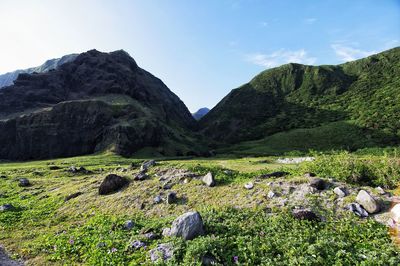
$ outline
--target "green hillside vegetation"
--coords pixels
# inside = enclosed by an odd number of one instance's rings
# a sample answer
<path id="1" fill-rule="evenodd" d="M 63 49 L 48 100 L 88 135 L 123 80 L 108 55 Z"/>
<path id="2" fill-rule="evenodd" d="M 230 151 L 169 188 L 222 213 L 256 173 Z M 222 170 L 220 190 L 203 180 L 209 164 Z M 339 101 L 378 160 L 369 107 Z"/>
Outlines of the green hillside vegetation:
<path id="1" fill-rule="evenodd" d="M 397 156 L 370 156 L 342 153 L 317 156 L 317 161 L 298 165 L 283 165 L 275 163 L 275 157 L 232 159 L 222 158 L 187 160 L 175 160 L 166 158 L 149 171 L 150 179 L 140 182 L 132 180 L 132 174 L 139 170 L 130 167 L 140 164 L 141 160 L 125 158 L 110 154 L 20 163 L 0 163 L 0 174 L 6 176 L 0 188 L 0 204 L 13 203 L 15 210 L 8 212 L 0 212 L 0 241 L 16 258 L 23 257 L 29 265 L 126 265 L 151 264 L 148 251 L 161 243 L 173 243 L 176 250 L 174 258 L 166 263 L 170 265 L 200 265 L 201 258 L 209 253 L 223 265 L 234 265 L 235 256 L 241 265 L 335 265 L 339 261 L 345 265 L 363 264 L 368 265 L 396 265 L 400 263 L 399 249 L 394 245 L 386 227 L 370 219 L 362 220 L 348 212 L 338 215 L 330 209 L 321 205 L 316 195 L 310 195 L 309 199 L 318 213 L 326 217 L 326 222 L 297 221 L 290 214 L 291 205 L 269 209 L 264 195 L 271 190 L 268 183 L 280 180 L 272 178 L 257 182 L 257 190 L 245 190 L 242 185 L 262 174 L 278 170 L 287 171 L 291 174 L 282 181 L 298 185 L 308 181 L 302 176 L 305 171 L 314 171 L 321 176 L 334 176 L 341 180 L 360 185 L 363 180 L 348 180 L 348 176 L 362 176 L 368 168 L 370 180 L 364 180 L 367 185 L 379 185 L 391 188 L 400 180 Z M 160 190 L 157 174 L 161 169 L 189 169 L 201 175 L 210 171 L 216 176 L 217 186 L 213 188 L 204 187 L 199 180 L 193 180 L 186 184 L 176 184 L 173 188 L 181 199 L 177 204 L 153 204 L 153 198 Z M 191 241 L 184 241 L 178 238 L 143 239 L 143 233 L 151 231 L 160 234 L 178 215 L 193 209 L 198 210 L 203 217 L 207 233 Z M 107 173 L 116 173 L 131 179 L 129 186 L 118 193 L 106 196 L 99 196 L 97 190 L 102 180 Z M 70 165 L 83 166 L 92 173 L 73 174 L 67 171 Z M 145 241 L 149 248 L 134 250 L 128 244 L 137 239 Z M 19 187 L 15 178 L 28 177 L 33 186 L 25 188 Z M 126 219 L 134 221 L 134 227 L 130 230 L 123 229 Z M 78 191 L 83 194 L 64 202 L 65 197 Z M 329 197 L 334 198 L 333 192 L 328 192 Z M 354 196 L 349 196 L 348 201 L 354 200 Z M 397 195 L 400 191 L 389 190 Z M 50 166 L 59 166 L 51 171 Z M 121 173 L 124 168 L 130 170 Z"/>
<path id="2" fill-rule="evenodd" d="M 274 134 L 295 129 L 317 128 L 311 132 L 326 131 L 328 122 L 344 122 L 333 124 L 339 126 L 338 131 L 344 130 L 343 124 L 348 120 L 352 121 L 348 135 L 358 132 L 362 132 L 361 139 L 375 139 L 371 142 L 379 146 L 393 145 L 399 143 L 400 115 L 400 48 L 395 48 L 370 57 L 336 66 L 308 66 L 297 64 L 289 64 L 262 72 L 248 83 L 230 93 L 200 121 L 203 133 L 218 142 L 237 143 L 243 141 L 260 139 L 270 136 L 264 143 L 273 145 L 264 149 L 277 150 L 273 146 L 279 145 L 283 136 L 278 137 Z M 326 146 L 309 142 L 297 143 L 301 150 L 315 148 L 323 150 L 334 148 L 352 147 L 354 138 L 344 138 L 342 142 L 328 142 Z M 294 134 L 300 131 L 291 131 L 287 134 Z"/>

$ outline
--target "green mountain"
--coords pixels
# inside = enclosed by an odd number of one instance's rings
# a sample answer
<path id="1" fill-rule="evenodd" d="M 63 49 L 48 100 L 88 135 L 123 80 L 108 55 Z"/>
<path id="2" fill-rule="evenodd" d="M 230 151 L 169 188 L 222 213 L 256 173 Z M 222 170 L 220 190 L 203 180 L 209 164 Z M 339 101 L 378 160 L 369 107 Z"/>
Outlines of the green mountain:
<path id="1" fill-rule="evenodd" d="M 262 72 L 245 85 L 233 90 L 214 108 L 204 117 L 200 121 L 200 126 L 202 133 L 210 137 L 217 143 L 238 143 L 251 140 L 261 140 L 250 145 L 229 146 L 228 151 L 252 149 L 257 145 L 264 145 L 264 151 L 273 153 L 290 150 L 296 148 L 300 150 L 315 149 L 326 149 L 347 148 L 351 150 L 371 146 L 381 146 L 399 143 L 400 133 L 400 48 L 398 47 L 363 59 L 339 65 L 310 66 L 298 64 L 288 64 Z M 319 137 L 319 143 L 315 145 L 311 137 Z M 280 148 L 270 148 L 278 143 Z"/>

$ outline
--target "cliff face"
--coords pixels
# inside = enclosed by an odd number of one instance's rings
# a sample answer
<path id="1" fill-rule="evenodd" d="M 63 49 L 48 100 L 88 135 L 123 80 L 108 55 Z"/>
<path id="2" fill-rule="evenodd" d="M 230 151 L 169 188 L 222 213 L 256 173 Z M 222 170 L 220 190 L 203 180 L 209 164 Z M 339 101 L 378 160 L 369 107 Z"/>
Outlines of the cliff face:
<path id="1" fill-rule="evenodd" d="M 166 155 L 185 154 L 196 154 L 201 148 L 194 140 L 191 129 L 195 126 L 195 121 L 182 101 L 165 86 L 162 81 L 140 68 L 132 58 L 124 51 L 104 53 L 93 50 L 79 55 L 74 61 L 64 64 L 55 70 L 44 73 L 20 75 L 14 85 L 0 90 L 0 159 L 30 159 L 72 156 L 110 149 L 124 155 L 128 155 L 146 147 L 153 147 L 158 153 Z"/>

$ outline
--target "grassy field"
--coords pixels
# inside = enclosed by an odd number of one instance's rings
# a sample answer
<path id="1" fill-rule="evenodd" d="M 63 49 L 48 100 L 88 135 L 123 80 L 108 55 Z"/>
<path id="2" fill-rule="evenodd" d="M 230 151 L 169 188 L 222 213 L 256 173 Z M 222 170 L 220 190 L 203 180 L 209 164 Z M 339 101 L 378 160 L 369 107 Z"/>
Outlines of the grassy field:
<path id="1" fill-rule="evenodd" d="M 0 179 L 0 205 L 12 203 L 16 210 L 0 213 L 0 242 L 16 258 L 23 258 L 28 265 L 151 265 L 148 251 L 160 243 L 172 242 L 175 248 L 175 257 L 166 264 L 175 265 L 200 265 L 202 256 L 210 254 L 224 265 L 400 265 L 400 250 L 393 242 L 387 228 L 371 219 L 362 220 L 350 213 L 344 213 L 337 217 L 328 207 L 320 209 L 326 220 L 321 223 L 295 220 L 290 214 L 291 206 L 267 208 L 269 203 L 265 196 L 271 189 L 268 183 L 276 179 L 256 180 L 259 175 L 276 171 L 286 171 L 291 174 L 284 180 L 297 185 L 308 181 L 302 175 L 309 170 L 323 177 L 335 176 L 338 180 L 351 184 L 382 185 L 395 194 L 400 193 L 396 189 L 400 176 L 399 160 L 396 154 L 376 155 L 340 153 L 332 155 L 317 155 L 317 161 L 296 165 L 276 164 L 277 157 L 261 157 L 189 159 L 163 158 L 149 173 L 151 178 L 141 182 L 131 181 L 128 187 L 114 194 L 103 196 L 98 195 L 98 187 L 107 174 L 116 173 L 132 180 L 142 160 L 106 154 L 52 160 L 14 163 L 4 162 L 0 164 L 0 174 L 7 177 Z M 143 233 L 151 231 L 159 235 L 178 215 L 190 210 L 199 210 L 205 222 L 206 234 L 191 241 L 165 237 L 146 241 L 147 248 L 136 250 L 129 247 L 133 240 L 143 240 Z M 194 179 L 187 183 L 176 183 L 172 189 L 180 196 L 177 204 L 154 204 L 153 199 L 158 194 L 165 195 L 166 191 L 160 188 L 159 172 L 167 169 L 187 169 L 200 175 L 211 172 L 216 176 L 217 186 L 212 188 L 204 186 L 200 180 Z M 69 166 L 82 166 L 92 172 L 79 174 L 68 172 Z M 27 177 L 33 184 L 29 187 L 19 187 L 17 179 L 21 177 Z M 256 189 L 246 190 L 242 186 L 249 181 L 257 182 Z M 134 221 L 134 227 L 128 231 L 123 226 L 127 219 Z M 81 191 L 82 195 L 65 202 L 65 196 Z M 59 166 L 54 170 L 50 170 L 51 166 Z"/>

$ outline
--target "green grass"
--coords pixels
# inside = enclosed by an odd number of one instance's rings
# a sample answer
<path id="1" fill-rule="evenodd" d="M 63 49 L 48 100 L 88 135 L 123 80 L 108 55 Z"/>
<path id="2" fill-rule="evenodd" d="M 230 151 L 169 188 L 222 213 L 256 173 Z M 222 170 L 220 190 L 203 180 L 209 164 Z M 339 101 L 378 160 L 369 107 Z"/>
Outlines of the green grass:
<path id="1" fill-rule="evenodd" d="M 132 163 L 138 165 L 143 159 L 124 158 L 110 153 L 52 160 L 16 163 L 10 162 L 0 164 L 0 175 L 6 175 L 8 179 L 0 179 L 0 204 L 11 203 L 17 208 L 13 212 L 0 212 L 0 241 L 15 258 L 23 257 L 29 265 L 125 265 L 150 264 L 148 250 L 160 243 L 172 242 L 176 248 L 175 256 L 170 265 L 199 265 L 201 257 L 207 253 L 212 254 L 223 265 L 233 265 L 233 257 L 237 255 L 240 265 L 341 265 L 355 265 L 398 265 L 400 256 L 399 249 L 393 244 L 386 227 L 371 220 L 361 220 L 348 213 L 338 218 L 328 210 L 320 209 L 328 221 L 320 223 L 303 222 L 295 220 L 288 214 L 288 207 L 274 209 L 267 213 L 264 208 L 265 195 L 270 189 L 266 182 L 257 184 L 257 188 L 250 191 L 244 190 L 243 185 L 261 174 L 279 170 L 289 171 L 293 175 L 286 177 L 295 184 L 303 182 L 303 171 L 315 170 L 321 176 L 335 175 L 340 179 L 347 175 L 348 165 L 374 165 L 376 177 L 373 181 L 380 185 L 398 182 L 398 175 L 389 175 L 394 170 L 399 172 L 399 166 L 391 162 L 398 159 L 393 154 L 383 156 L 347 154 L 319 155 L 314 163 L 295 165 L 282 165 L 275 163 L 276 157 L 242 158 L 201 158 L 191 159 L 163 158 L 149 173 L 154 177 L 143 182 L 133 182 L 121 192 L 106 196 L 99 196 L 97 192 L 100 183 L 107 173 L 116 173 L 131 179 L 136 170 L 120 173 L 118 168 L 129 168 Z M 142 233 L 150 230 L 159 233 L 181 214 L 190 210 L 198 210 L 203 217 L 207 234 L 186 243 L 179 239 L 169 238 L 147 241 L 148 249 L 134 250 L 129 247 L 129 243 L 135 240 L 144 240 Z M 186 184 L 177 184 L 172 188 L 182 199 L 182 203 L 173 205 L 152 203 L 154 196 L 160 193 L 158 178 L 153 175 L 159 170 L 173 167 L 189 169 L 199 174 L 204 174 L 210 171 L 217 177 L 217 187 L 207 188 L 198 180 L 193 180 Z M 93 173 L 76 175 L 66 171 L 70 165 L 83 166 Z M 32 187 L 20 188 L 16 180 L 19 176 L 31 179 Z M 131 231 L 123 230 L 123 224 L 127 219 L 133 220 L 135 225 Z M 84 194 L 64 203 L 65 196 L 78 191 Z M 49 170 L 50 165 L 61 166 L 59 170 Z M 322 167 L 329 161 L 334 161 L 328 166 Z M 348 164 L 339 162 L 346 160 Z"/>

